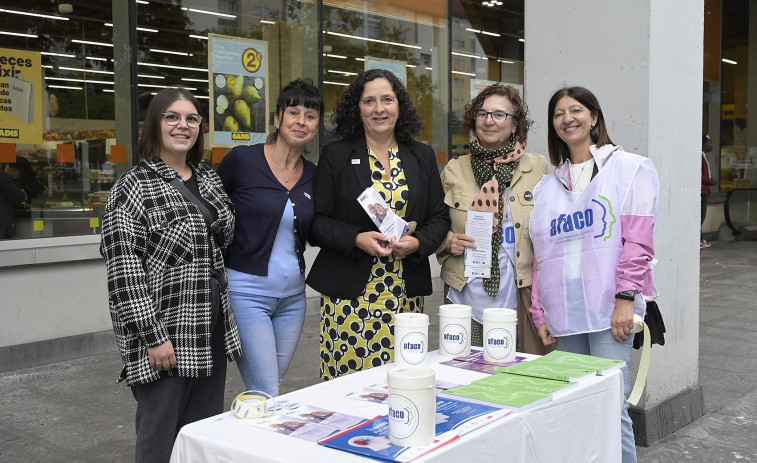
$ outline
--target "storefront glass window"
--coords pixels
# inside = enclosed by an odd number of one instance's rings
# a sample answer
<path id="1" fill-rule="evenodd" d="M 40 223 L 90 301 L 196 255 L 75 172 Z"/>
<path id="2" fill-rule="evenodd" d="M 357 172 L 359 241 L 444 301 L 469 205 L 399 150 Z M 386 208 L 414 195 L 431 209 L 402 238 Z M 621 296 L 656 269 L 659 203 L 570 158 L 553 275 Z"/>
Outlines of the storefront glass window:
<path id="1" fill-rule="evenodd" d="M 424 124 L 424 129 L 417 139 L 432 146 L 437 150 L 441 163 L 446 161 L 447 138 L 447 88 L 448 82 L 446 36 L 446 3 L 442 0 L 428 0 L 413 2 L 390 0 L 360 3 L 357 9 L 356 2 L 336 0 L 324 4 L 323 52 L 323 89 L 327 116 L 325 122 L 326 141 L 331 140 L 330 132 L 333 128 L 330 122 L 330 117 L 346 86 L 360 73 L 367 69 L 382 68 L 391 70 L 403 80 Z"/>
<path id="2" fill-rule="evenodd" d="M 523 40 L 524 20 L 524 0 L 475 1 L 471 0 L 450 0 L 452 45 L 451 56 L 451 108 L 450 125 L 452 150 L 455 155 L 464 153 L 468 149 L 469 135 L 462 132 L 462 125 L 464 106 L 484 87 L 497 82 L 516 87 L 523 92 L 524 72 L 524 44 Z"/>
<path id="3" fill-rule="evenodd" d="M 202 0 L 189 0 L 180 2 L 153 2 L 138 6 L 139 22 L 147 27 L 139 30 L 139 73 L 157 76 L 140 76 L 139 102 L 140 122 L 152 95 L 163 86 L 184 86 L 200 99 L 203 109 L 206 148 L 205 161 L 216 165 L 228 150 L 235 145 L 262 142 L 271 126 L 271 115 L 280 89 L 297 77 L 312 77 L 317 85 L 318 54 L 317 49 L 317 20 L 315 4 L 310 2 L 259 0 L 221 0 L 210 2 Z M 161 34 L 149 33 L 146 29 L 161 29 Z M 167 28 L 165 18 L 175 18 Z M 316 138 L 312 147 L 319 146 Z M 230 71 L 237 66 L 239 71 Z"/>
<path id="4" fill-rule="evenodd" d="M 757 188 L 757 131 L 753 127 L 757 122 L 757 105 L 748 103 L 757 100 L 757 10 L 754 3 L 747 0 L 722 1 L 722 52 L 721 95 L 720 160 L 720 191 L 726 191 L 734 189 Z"/>
<path id="5" fill-rule="evenodd" d="M 309 76 L 317 82 L 318 57 L 316 5 L 312 2 L 257 0 L 180 1 L 164 0 L 137 0 L 137 24 L 130 24 L 125 1 L 117 12 L 112 11 L 112 2 L 59 2 L 6 0 L 0 9 L 0 121 L 0 161 L 4 184 L 22 187 L 28 200 L 0 205 L 0 239 L 22 239 L 99 233 L 102 209 L 114 180 L 134 164 L 133 133 L 120 122 L 131 118 L 131 98 L 136 97 L 137 120 L 141 122 L 152 95 L 166 87 L 186 86 L 202 102 L 206 136 L 205 158 L 208 163 L 218 163 L 234 143 L 214 143 L 207 131 L 223 132 L 225 119 L 233 117 L 245 132 L 267 133 L 271 109 L 280 88 L 296 77 Z M 237 76 L 225 75 L 223 85 L 211 86 L 217 76 L 209 64 L 210 34 L 235 40 L 249 40 L 265 47 L 265 79 L 244 79 L 240 95 L 227 84 Z M 130 83 L 128 73 L 116 72 L 119 49 L 125 48 L 137 64 L 137 82 Z M 117 34 L 125 28 L 137 29 L 137 50 L 128 50 L 128 34 Z M 215 99 L 223 97 L 230 104 L 220 108 Z M 317 139 L 311 152 L 317 152 Z"/>
<path id="6" fill-rule="evenodd" d="M 463 107 L 482 86 L 497 81 L 523 88 L 523 0 L 476 2 L 469 0 L 383 0 L 363 3 L 352 0 L 311 1 L 285 0 L 141 0 L 134 2 L 60 2 L 6 0 L 0 9 L 0 66 L 24 71 L 6 75 L 17 80 L 8 83 L 0 73 L 0 101 L 0 111 L 0 163 L 12 183 L 22 184 L 29 201 L 10 206 L 10 222 L 16 226 L 0 237 L 22 239 L 99 233 L 102 210 L 113 182 L 135 162 L 134 143 L 149 100 L 164 87 L 185 86 L 201 101 L 206 135 L 205 162 L 216 165 L 233 145 L 260 142 L 269 130 L 272 106 L 281 88 L 296 77 L 310 77 L 322 86 L 325 101 L 324 140 L 316 139 L 307 155 L 316 162 L 321 145 L 331 140 L 330 116 L 345 87 L 359 72 L 372 67 L 390 68 L 402 77 L 426 127 L 417 139 L 434 147 L 442 165 L 456 152 L 466 151 L 469 137 L 461 129 Z M 225 40 L 249 44 L 259 62 L 245 64 L 248 74 L 225 71 L 216 58 L 231 50 L 213 46 Z M 129 59 L 136 63 L 135 82 L 131 82 Z M 129 48 L 129 31 L 136 35 L 136 48 Z M 28 55 L 33 68 L 21 69 Z M 2 92 L 17 88 L 12 99 Z M 135 20 L 131 19 L 129 5 L 136 9 Z M 250 69 L 262 69 L 259 76 Z"/>
<path id="7" fill-rule="evenodd" d="M 0 232 L 3 238 L 29 238 L 99 233 L 100 191 L 107 191 L 114 178 L 114 169 L 111 160 L 111 145 L 115 143 L 113 78 L 112 65 L 112 31 L 106 25 L 112 18 L 110 2 L 93 2 L 58 7 L 58 3 L 5 0 L 0 15 L 0 64 L 4 70 L 0 83 L 4 90 L 7 106 L 0 115 L 0 160 L 6 173 L 25 191 L 27 200 L 21 203 L 4 198 L 2 223 L 5 227 Z M 25 67 L 18 62 L 21 57 L 33 68 Z M 17 78 L 8 77 L 18 71 Z"/>

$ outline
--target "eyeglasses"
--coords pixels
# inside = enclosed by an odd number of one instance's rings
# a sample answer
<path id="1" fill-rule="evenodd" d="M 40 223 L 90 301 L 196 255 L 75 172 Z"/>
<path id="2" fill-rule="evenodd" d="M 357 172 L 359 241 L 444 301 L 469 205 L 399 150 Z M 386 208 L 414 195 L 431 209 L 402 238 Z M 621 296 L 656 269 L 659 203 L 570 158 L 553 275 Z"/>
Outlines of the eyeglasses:
<path id="1" fill-rule="evenodd" d="M 475 118 L 484 122 L 490 114 L 492 118 L 495 122 L 504 122 L 508 117 L 516 117 L 516 115 L 505 112 L 500 110 L 492 111 L 479 110 L 475 114 Z"/>
<path id="2" fill-rule="evenodd" d="M 173 111 L 167 111 L 162 113 L 163 119 L 167 124 L 171 126 L 175 126 L 179 124 L 183 116 L 186 121 L 188 127 L 194 128 L 198 127 L 202 121 L 202 117 L 198 114 L 194 113 L 188 114 L 185 116 Z"/>

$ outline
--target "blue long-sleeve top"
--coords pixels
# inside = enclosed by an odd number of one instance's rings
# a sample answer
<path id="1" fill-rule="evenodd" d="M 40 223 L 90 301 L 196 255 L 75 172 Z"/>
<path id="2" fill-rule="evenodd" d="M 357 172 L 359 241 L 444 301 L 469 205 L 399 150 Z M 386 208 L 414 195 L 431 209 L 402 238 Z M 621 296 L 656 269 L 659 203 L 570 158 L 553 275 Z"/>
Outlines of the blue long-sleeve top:
<path id="1" fill-rule="evenodd" d="M 234 239 L 227 252 L 225 262 L 228 268 L 253 275 L 268 276 L 268 266 L 277 232 L 287 200 L 291 200 L 294 211 L 294 245 L 301 273 L 305 273 L 305 262 L 304 255 L 308 234 L 314 215 L 313 192 L 313 179 L 316 166 L 303 158 L 303 173 L 291 190 L 287 190 L 276 178 L 268 164 L 264 152 L 264 144 L 255 145 L 236 147 L 229 152 L 218 167 L 217 172 L 236 210 L 236 225 Z"/>

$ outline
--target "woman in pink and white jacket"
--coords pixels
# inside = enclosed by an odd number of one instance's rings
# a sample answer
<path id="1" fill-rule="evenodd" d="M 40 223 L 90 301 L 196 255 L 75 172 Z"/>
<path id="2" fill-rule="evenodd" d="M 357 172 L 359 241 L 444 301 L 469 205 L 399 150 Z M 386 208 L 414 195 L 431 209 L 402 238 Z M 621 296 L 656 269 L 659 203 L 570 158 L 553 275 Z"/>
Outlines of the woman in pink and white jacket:
<path id="1" fill-rule="evenodd" d="M 548 143 L 551 162 L 557 166 L 552 174 L 544 177 L 534 190 L 534 206 L 529 226 L 534 252 L 534 274 L 531 312 L 540 337 L 545 346 L 557 343 L 556 349 L 626 361 L 626 366 L 622 369 L 626 395 L 630 389 L 629 368 L 634 314 L 644 316 L 645 304 L 642 295 L 653 294 L 651 261 L 654 257 L 654 230 L 659 188 L 657 173 L 650 159 L 627 152 L 612 143 L 607 131 L 601 107 L 593 93 L 583 87 L 568 87 L 555 92 L 549 103 Z M 621 427 L 623 463 L 637 462 L 631 421 L 628 414 L 628 403 L 624 402 Z"/>

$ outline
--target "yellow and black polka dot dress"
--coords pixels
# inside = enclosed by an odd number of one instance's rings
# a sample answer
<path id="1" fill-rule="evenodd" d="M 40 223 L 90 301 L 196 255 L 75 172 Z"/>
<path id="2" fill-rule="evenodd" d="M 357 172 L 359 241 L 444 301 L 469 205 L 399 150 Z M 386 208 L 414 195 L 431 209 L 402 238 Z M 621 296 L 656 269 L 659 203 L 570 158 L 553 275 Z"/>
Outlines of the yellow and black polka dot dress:
<path id="1" fill-rule="evenodd" d="M 347 300 L 321 295 L 320 378 L 327 380 L 343 375 L 384 364 L 393 361 L 394 331 L 394 314 L 404 312 L 422 312 L 423 296 L 407 297 L 404 284 L 402 260 L 391 255 L 386 257 L 376 256 L 372 265 L 370 278 L 363 293 L 355 299 Z M 403 218 L 407 208 L 408 187 L 400 160 L 397 155 L 398 147 L 394 147 L 390 152 L 390 167 L 391 177 L 387 176 L 381 163 L 369 148 L 369 157 L 373 184 L 393 211 Z"/>

